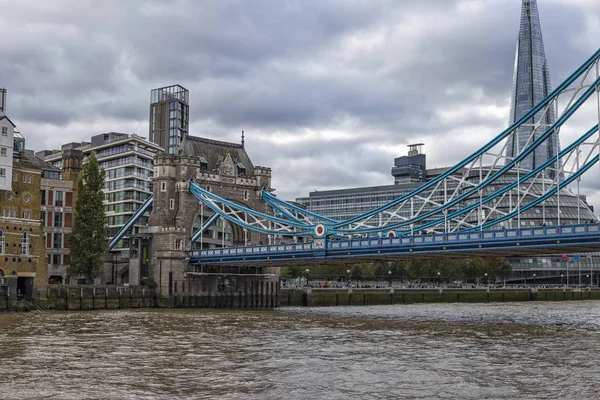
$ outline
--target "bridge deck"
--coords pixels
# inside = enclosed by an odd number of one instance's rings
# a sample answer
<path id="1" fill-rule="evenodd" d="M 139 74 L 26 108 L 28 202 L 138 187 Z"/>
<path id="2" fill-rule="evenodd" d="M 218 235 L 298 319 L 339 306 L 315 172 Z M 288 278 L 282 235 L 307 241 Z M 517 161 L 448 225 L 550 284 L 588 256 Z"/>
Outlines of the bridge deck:
<path id="1" fill-rule="evenodd" d="M 451 258 L 485 256 L 528 256 L 571 253 L 583 253 L 593 251 L 600 251 L 600 223 L 497 230 L 443 234 L 417 235 L 388 238 L 371 238 L 336 240 L 317 239 L 308 243 L 284 244 L 210 249 L 191 251 L 189 263 L 197 265 L 240 265 L 252 263 L 282 266 L 311 263 L 318 264 L 346 263 L 351 259 L 359 259 L 363 261 L 397 260 L 408 259 L 415 256 L 430 258 Z"/>

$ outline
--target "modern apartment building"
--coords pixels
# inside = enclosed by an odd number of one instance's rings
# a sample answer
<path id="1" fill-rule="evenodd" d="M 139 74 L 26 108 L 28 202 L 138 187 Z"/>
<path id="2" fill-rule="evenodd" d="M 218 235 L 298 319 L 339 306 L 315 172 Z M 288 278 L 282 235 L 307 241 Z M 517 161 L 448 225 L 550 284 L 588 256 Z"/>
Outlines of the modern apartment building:
<path id="1" fill-rule="evenodd" d="M 70 143 L 63 145 L 60 150 L 51 151 L 45 150 L 35 154 L 42 159 L 65 172 L 64 158 L 66 154 L 75 150 L 80 151 L 84 158 L 93 151 L 97 156 L 100 168 L 105 169 L 105 178 L 104 191 L 107 220 L 110 236 L 114 235 L 135 212 L 140 205 L 152 194 L 151 180 L 153 173 L 153 162 L 155 154 L 163 149 L 159 146 L 146 140 L 138 135 L 112 132 L 93 136 L 90 142 Z M 111 253 L 111 263 L 117 263 L 128 258 L 130 239 L 126 236 L 115 248 Z M 147 226 L 148 217 L 144 216 L 137 222 L 132 230 L 133 234 L 138 233 L 140 227 Z"/>
<path id="2" fill-rule="evenodd" d="M 188 135 L 189 127 L 189 91 L 180 85 L 174 85 L 151 90 L 150 118 L 149 131 L 149 140 L 157 144 L 164 149 L 170 154 L 177 154 L 180 145 L 184 138 Z"/>

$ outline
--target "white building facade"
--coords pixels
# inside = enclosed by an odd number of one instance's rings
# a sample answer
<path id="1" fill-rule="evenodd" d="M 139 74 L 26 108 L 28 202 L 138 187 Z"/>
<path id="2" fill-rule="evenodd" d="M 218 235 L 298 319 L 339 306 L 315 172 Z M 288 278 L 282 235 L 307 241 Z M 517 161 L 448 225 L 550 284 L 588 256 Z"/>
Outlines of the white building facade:
<path id="1" fill-rule="evenodd" d="M 15 126 L 6 114 L 6 89 L 0 87 L 0 190 L 12 191 L 13 159 L 14 136 Z"/>

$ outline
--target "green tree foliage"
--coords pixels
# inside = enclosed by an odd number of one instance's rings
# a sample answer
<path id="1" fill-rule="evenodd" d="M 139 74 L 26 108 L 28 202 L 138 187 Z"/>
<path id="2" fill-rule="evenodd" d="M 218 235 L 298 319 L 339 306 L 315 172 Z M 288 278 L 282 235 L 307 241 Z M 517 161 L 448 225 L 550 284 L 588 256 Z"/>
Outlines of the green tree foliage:
<path id="1" fill-rule="evenodd" d="M 350 270 L 350 279 L 362 281 L 377 280 L 387 281 L 390 277 L 390 270 L 393 281 L 404 280 L 417 280 L 434 281 L 438 279 L 445 281 L 451 281 L 474 282 L 483 280 L 486 273 L 489 280 L 508 278 L 512 273 L 511 265 L 503 258 L 499 257 L 482 258 L 478 257 L 455 259 L 428 259 L 415 257 L 409 261 L 387 261 L 372 263 L 360 263 L 333 265 L 309 265 L 298 267 L 290 267 L 282 268 L 282 278 L 297 278 L 306 276 L 306 269 L 310 269 L 309 276 L 311 280 L 345 280 L 349 277 L 347 271 Z"/>
<path id="2" fill-rule="evenodd" d="M 101 275 L 103 268 L 103 257 L 108 248 L 106 220 L 102 189 L 104 182 L 104 170 L 100 169 L 95 155 L 92 151 L 83 166 L 83 170 L 77 185 L 77 197 L 74 222 L 71 237 L 71 264 L 68 269 L 69 276 L 74 277 L 84 276 L 88 282 L 92 282 L 97 277 Z"/>

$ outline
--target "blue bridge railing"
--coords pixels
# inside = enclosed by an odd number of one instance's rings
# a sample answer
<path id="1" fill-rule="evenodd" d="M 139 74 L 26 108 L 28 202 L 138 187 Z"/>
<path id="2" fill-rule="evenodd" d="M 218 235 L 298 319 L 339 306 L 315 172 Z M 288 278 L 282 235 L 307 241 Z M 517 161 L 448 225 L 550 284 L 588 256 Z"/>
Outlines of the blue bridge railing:
<path id="1" fill-rule="evenodd" d="M 189 257 L 193 260 L 202 261 L 202 259 L 226 258 L 238 258 L 242 256 L 268 256 L 274 254 L 290 253 L 301 254 L 311 254 L 321 251 L 331 251 L 351 249 L 357 249 L 364 250 L 391 247 L 403 248 L 408 247 L 417 249 L 421 246 L 463 244 L 482 244 L 501 241 L 506 243 L 539 239 L 548 239 L 578 236 L 600 236 L 600 223 L 595 223 L 584 224 L 511 229 L 489 230 L 474 232 L 461 232 L 445 234 L 423 234 L 385 238 L 370 238 L 329 240 L 317 239 L 312 242 L 304 243 L 282 244 L 218 248 L 192 251 Z"/>

